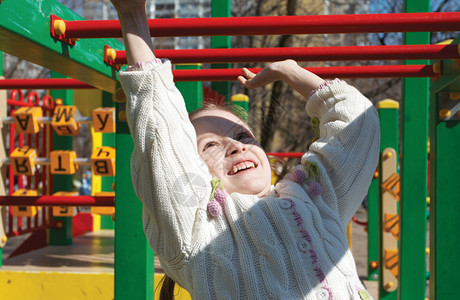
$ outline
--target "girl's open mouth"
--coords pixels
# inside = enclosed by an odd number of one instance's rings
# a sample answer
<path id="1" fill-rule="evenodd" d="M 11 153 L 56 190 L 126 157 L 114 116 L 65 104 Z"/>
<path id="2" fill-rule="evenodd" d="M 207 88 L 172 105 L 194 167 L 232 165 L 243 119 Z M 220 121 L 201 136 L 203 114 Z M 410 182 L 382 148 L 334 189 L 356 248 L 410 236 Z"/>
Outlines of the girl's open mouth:
<path id="1" fill-rule="evenodd" d="M 244 162 L 240 162 L 233 165 L 231 169 L 228 173 L 228 175 L 233 175 L 241 173 L 257 167 L 257 166 L 254 162 L 250 161 L 242 161 Z"/>

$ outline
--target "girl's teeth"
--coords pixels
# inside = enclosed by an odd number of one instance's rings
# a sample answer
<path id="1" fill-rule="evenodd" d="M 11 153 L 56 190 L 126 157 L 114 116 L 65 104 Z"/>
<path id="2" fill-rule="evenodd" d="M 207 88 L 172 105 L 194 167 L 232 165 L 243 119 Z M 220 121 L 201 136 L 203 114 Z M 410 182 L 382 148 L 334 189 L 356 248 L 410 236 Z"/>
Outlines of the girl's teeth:
<path id="1" fill-rule="evenodd" d="M 245 163 L 241 163 L 236 166 L 233 166 L 232 170 L 234 175 L 236 173 L 239 171 L 244 169 L 255 168 L 255 164 L 252 162 L 243 162 Z"/>

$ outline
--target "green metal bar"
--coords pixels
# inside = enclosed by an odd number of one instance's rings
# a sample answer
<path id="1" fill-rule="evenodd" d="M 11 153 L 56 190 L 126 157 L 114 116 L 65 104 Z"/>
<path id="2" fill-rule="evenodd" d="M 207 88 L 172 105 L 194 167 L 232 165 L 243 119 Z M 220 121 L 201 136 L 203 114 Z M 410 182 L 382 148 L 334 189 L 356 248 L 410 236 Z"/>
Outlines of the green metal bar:
<path id="1" fill-rule="evenodd" d="M 455 299 L 458 295 L 456 278 L 460 265 L 458 257 L 458 243 L 460 243 L 460 237 L 458 230 L 460 223 L 458 216 L 460 209 L 460 203 L 458 199 L 458 181 L 460 177 L 460 158 L 458 154 L 460 135 L 459 117 L 452 111 L 452 117 L 458 121 L 448 121 L 440 118 L 440 109 L 452 106 L 460 107 L 460 100 L 456 99 L 460 92 L 460 65 L 455 61 L 445 59 L 442 63 L 443 73 L 442 77 L 431 82 L 430 116 L 431 120 L 430 127 L 430 299 Z M 457 45 L 460 41 L 459 36 L 452 42 Z"/>
<path id="2" fill-rule="evenodd" d="M 399 105 L 396 101 L 387 99 L 379 102 L 378 107 L 380 122 L 381 137 L 380 152 L 380 158 L 384 149 L 388 148 L 392 148 L 396 151 L 396 155 L 399 156 Z M 378 199 L 377 203 L 369 201 L 369 239 L 371 239 L 370 231 L 372 222 L 372 234 L 376 229 L 378 240 L 377 250 L 378 270 L 373 270 L 368 274 L 378 274 L 379 288 L 379 298 L 382 300 L 390 300 L 397 299 L 397 291 L 389 292 L 385 290 L 382 273 L 384 267 L 384 263 L 382 259 L 383 251 L 382 245 L 383 221 L 381 217 L 382 204 L 381 199 Z M 381 187 L 379 183 L 381 183 L 380 177 L 377 181 L 378 197 L 381 197 L 382 193 Z M 377 243 L 373 238 L 369 243 Z M 381 173 L 381 162 L 380 164 L 379 173 Z M 375 255 L 373 247 L 373 251 L 372 255 Z M 377 220 L 377 225 L 374 224 Z"/>
<path id="3" fill-rule="evenodd" d="M 104 45 L 106 44 L 115 49 L 123 49 L 122 44 L 115 39 L 89 39 L 77 41 L 74 47 L 53 39 L 50 34 L 50 15 L 54 14 L 65 20 L 83 20 L 80 16 L 55 0 L 16 0 L 12 1 L 2 1 L 0 9 L 0 50 L 57 72 L 79 80 L 106 91 L 114 92 L 116 75 L 111 68 L 104 63 Z"/>
<path id="4" fill-rule="evenodd" d="M 379 213 L 378 206 L 378 178 L 373 178 L 370 185 L 367 198 L 368 200 L 368 224 L 367 228 L 368 236 L 368 280 L 374 281 L 378 280 L 378 264 L 376 268 L 372 266 L 373 262 L 378 262 L 378 247 L 379 225 L 378 217 Z"/>
<path id="5" fill-rule="evenodd" d="M 116 148 L 117 157 L 116 161 L 115 224 L 115 300 L 136 299 L 142 299 L 149 300 L 153 299 L 154 267 L 154 254 L 148 243 L 143 230 L 142 217 L 142 204 L 137 198 L 131 182 L 130 156 L 133 150 L 134 144 L 126 122 L 120 121 L 117 117 Z M 117 115 L 120 110 L 124 110 L 124 105 L 120 104 L 117 110 Z"/>
<path id="6" fill-rule="evenodd" d="M 429 95 L 429 78 L 407 78 L 403 80 L 402 127 L 401 187 L 400 216 L 399 280 L 398 299 L 424 299 L 426 287 L 426 207 L 427 185 L 427 167 L 428 117 Z M 430 0 L 405 0 L 405 12 L 409 13 L 416 12 L 430 12 Z M 404 33 L 404 44 L 430 44 L 430 33 Z M 406 61 L 406 64 L 428 64 L 429 60 L 422 60 L 414 61 Z"/>
<path id="7" fill-rule="evenodd" d="M 180 90 L 182 95 L 183 95 L 186 106 L 188 113 L 202 106 L 203 98 L 203 86 L 201 81 L 194 81 L 192 82 L 176 82 L 176 87 Z M 201 69 L 201 64 L 177 64 L 176 67 L 177 70 L 197 70 Z"/>
<path id="8" fill-rule="evenodd" d="M 63 227 L 49 229 L 49 245 L 72 245 L 72 217 L 53 217 L 54 220 L 58 222 L 62 222 Z M 66 191 L 73 191 L 72 176 L 67 175 L 53 175 L 53 192 Z M 72 136 L 63 136 L 57 135 L 53 130 L 53 149 L 66 150 L 72 150 Z M 63 101 L 63 105 L 73 105 L 73 90 L 52 90 L 51 95 L 54 99 L 61 98 Z M 52 71 L 50 76 L 53 78 L 66 78 L 62 75 Z"/>
<path id="9" fill-rule="evenodd" d="M 211 0 L 211 13 L 212 17 L 231 17 L 231 0 Z M 221 82 L 211 82 L 211 89 L 224 96 L 227 102 L 229 101 L 230 89 L 230 82 L 226 81 Z M 231 48 L 231 41 L 230 36 L 212 36 L 211 39 L 211 48 L 215 49 L 218 48 Z M 227 69 L 231 67 L 231 64 L 227 63 L 223 63 L 219 64 L 211 64 L 211 68 L 216 69 Z"/>

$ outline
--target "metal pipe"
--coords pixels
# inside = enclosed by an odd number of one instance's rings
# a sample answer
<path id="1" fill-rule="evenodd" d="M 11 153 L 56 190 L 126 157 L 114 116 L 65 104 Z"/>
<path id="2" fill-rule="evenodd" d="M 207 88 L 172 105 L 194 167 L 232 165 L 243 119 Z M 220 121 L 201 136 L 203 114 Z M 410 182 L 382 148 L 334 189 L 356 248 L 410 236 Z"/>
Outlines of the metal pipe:
<path id="1" fill-rule="evenodd" d="M 410 13 L 376 14 L 327 15 L 305 16 L 269 16 L 247 17 L 209 18 L 185 18 L 163 19 L 149 19 L 148 23 L 152 37 L 204 36 L 272 35 L 297 34 L 353 33 L 390 32 L 419 32 L 460 31 L 460 12 L 440 12 L 438 13 Z M 62 36 L 66 39 L 85 38 L 109 38 L 122 37 L 121 27 L 118 20 L 98 20 L 94 21 L 65 21 L 65 31 Z"/>
<path id="2" fill-rule="evenodd" d="M 300 47 L 284 48 L 280 47 L 272 48 L 243 48 L 221 49 L 192 49 L 170 50 L 155 50 L 155 55 L 159 58 L 166 58 L 176 64 L 181 63 L 225 63 L 248 62 L 268 62 L 289 59 L 293 59 L 297 61 L 339 61 L 352 60 L 357 61 L 380 60 L 434 59 L 460 59 L 459 45 L 455 44 L 447 45 L 402 45 L 380 46 L 353 46 L 331 47 Z M 127 64 L 126 51 L 116 51 L 115 64 L 123 65 Z"/>
<path id="3" fill-rule="evenodd" d="M 34 164 L 47 166 L 51 165 L 51 163 L 50 158 L 46 157 L 37 157 L 33 160 Z M 82 166 L 82 165 L 89 166 L 91 165 L 91 159 L 89 158 L 79 158 L 77 157 L 73 159 L 73 163 Z M 0 161 L 2 165 L 10 165 L 11 163 L 11 158 L 2 158 Z"/>
<path id="4" fill-rule="evenodd" d="M 80 116 L 79 117 L 75 117 L 74 120 L 77 123 L 82 124 L 80 123 L 91 124 L 93 120 L 93 118 L 92 117 Z M 37 123 L 46 124 L 52 124 L 53 117 L 50 117 L 46 116 L 44 117 L 38 117 L 35 119 L 39 122 Z M 4 124 L 13 124 L 14 122 L 14 117 L 2 117 L 4 118 L 0 118 L 0 122 Z"/>
<path id="5" fill-rule="evenodd" d="M 352 66 L 330 67 L 310 67 L 306 69 L 324 78 L 332 78 L 336 77 L 343 78 L 380 78 L 403 77 L 435 77 L 441 74 L 433 71 L 432 65 L 381 65 L 379 66 Z M 242 75 L 241 69 L 204 69 L 200 70 L 173 70 L 174 79 L 176 82 L 187 81 L 221 81 L 236 80 L 237 76 Z M 53 86 L 53 82 L 47 83 L 47 81 L 54 79 L 24 79 L 24 84 L 14 83 L 14 87 L 10 87 L 8 81 L 17 79 L 0 80 L 0 89 L 20 88 L 22 89 L 45 88 L 39 84 L 43 84 L 48 87 Z M 76 80 L 72 79 L 60 79 L 68 82 L 69 89 L 76 88 L 72 86 Z M 252 68 L 251 71 L 258 73 L 262 68 Z M 88 85 L 80 88 L 94 88 Z M 11 122 L 11 119 L 5 119 L 6 122 Z M 39 80 L 38 84 L 32 81 Z"/>
<path id="6" fill-rule="evenodd" d="M 379 66 L 356 66 L 334 67 L 313 67 L 305 68 L 321 77 L 326 78 L 385 78 L 408 77 L 435 77 L 440 75 L 440 73 L 436 73 L 431 65 L 383 65 Z M 174 81 L 227 81 L 236 80 L 239 75 L 242 75 L 241 69 L 205 69 L 201 70 L 177 70 L 173 71 Z M 250 71 L 257 73 L 261 71 L 261 68 L 250 68 Z"/>
<path id="7" fill-rule="evenodd" d="M 267 155 L 272 156 L 278 157 L 295 158 L 300 158 L 306 153 L 304 152 L 290 152 L 286 153 L 280 152 L 268 152 Z"/>
<path id="8" fill-rule="evenodd" d="M 43 196 L 0 196 L 0 205 L 27 206 L 114 206 L 114 196 L 61 196 L 45 195 Z"/>
<path id="9" fill-rule="evenodd" d="M 94 89 L 95 87 L 82 82 L 75 79 L 65 78 L 58 78 L 54 79 L 44 78 L 40 78 L 36 79 L 4 79 L 0 80 L 0 89 Z"/>

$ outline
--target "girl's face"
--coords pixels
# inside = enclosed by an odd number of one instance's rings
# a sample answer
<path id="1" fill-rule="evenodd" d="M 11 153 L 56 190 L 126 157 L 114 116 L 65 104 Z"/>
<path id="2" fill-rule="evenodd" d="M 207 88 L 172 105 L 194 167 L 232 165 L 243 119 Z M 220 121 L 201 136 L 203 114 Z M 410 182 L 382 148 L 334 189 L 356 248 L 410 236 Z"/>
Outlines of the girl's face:
<path id="1" fill-rule="evenodd" d="M 271 183 L 271 171 L 269 161 L 264 151 L 255 139 L 252 133 L 246 124 L 233 114 L 229 112 L 217 109 L 213 110 L 202 111 L 193 116 L 192 123 L 195 128 L 197 136 L 198 153 L 208 166 L 211 175 L 222 180 L 224 187 L 229 194 L 236 192 L 246 194 L 254 194 L 260 197 L 265 195 L 270 191 Z"/>

